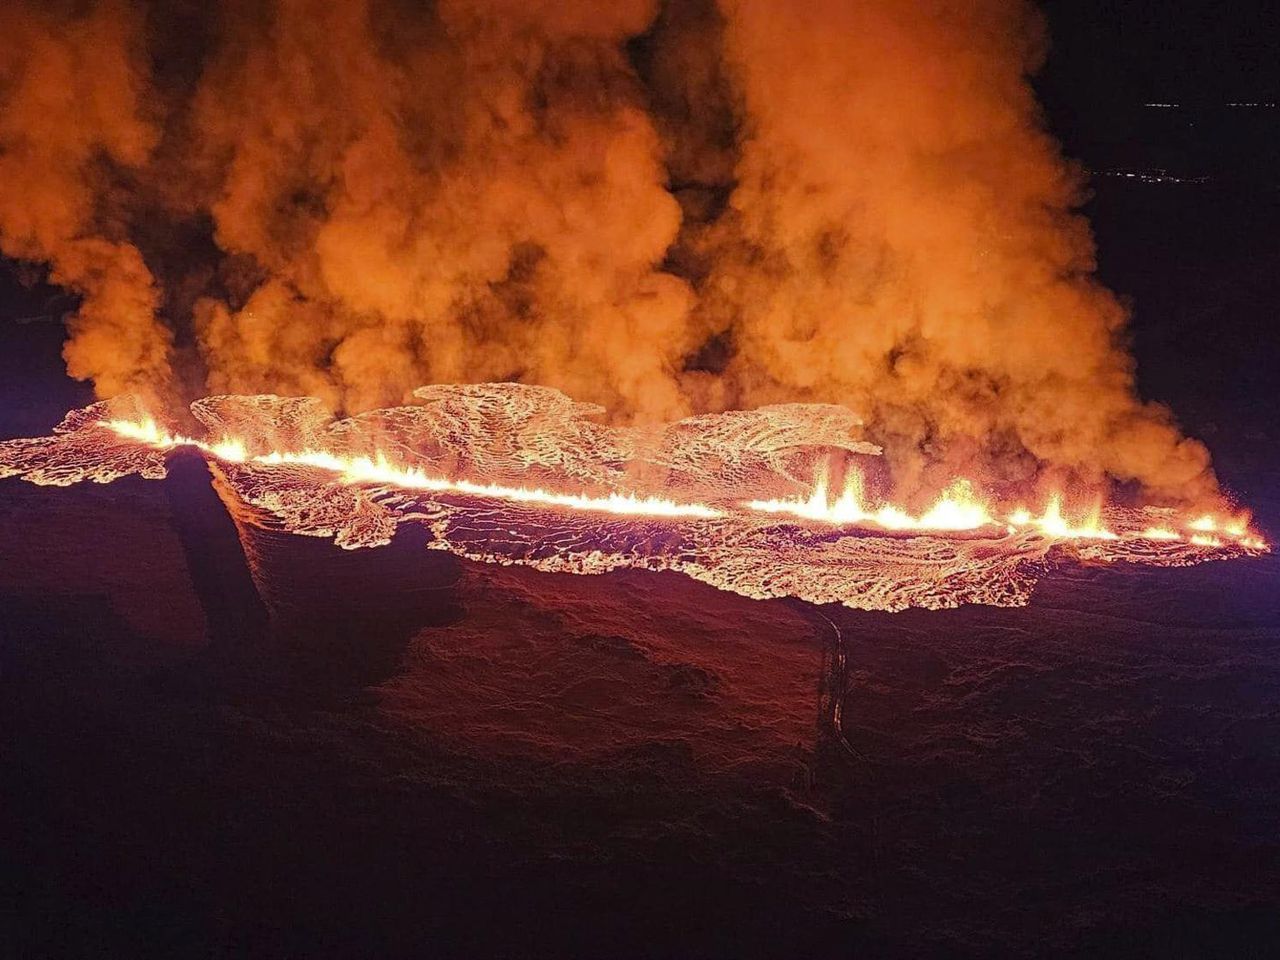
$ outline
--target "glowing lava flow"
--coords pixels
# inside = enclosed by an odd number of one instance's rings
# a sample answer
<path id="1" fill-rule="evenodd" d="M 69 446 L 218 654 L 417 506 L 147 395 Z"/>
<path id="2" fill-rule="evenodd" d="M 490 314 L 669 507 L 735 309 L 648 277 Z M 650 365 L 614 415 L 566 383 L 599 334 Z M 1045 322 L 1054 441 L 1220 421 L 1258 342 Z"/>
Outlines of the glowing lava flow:
<path id="1" fill-rule="evenodd" d="M 1246 517 L 1223 519 L 1208 514 L 1181 523 L 1182 531 L 1164 525 L 1114 532 L 1103 524 L 1099 506 L 1082 519 L 1068 519 L 1061 494 L 1052 494 L 1038 517 L 1023 507 L 999 517 L 968 480 L 959 479 L 946 488 L 929 508 L 917 516 L 896 505 L 867 506 L 862 475 L 851 471 L 840 494 L 832 500 L 827 478 L 820 474 L 808 498 L 753 500 L 739 504 L 750 513 L 776 514 L 838 527 L 860 527 L 898 532 L 942 533 L 990 530 L 993 535 L 1033 532 L 1055 540 L 1102 541 L 1128 540 L 1181 541 L 1203 547 L 1223 547 L 1231 541 L 1251 550 L 1266 550 L 1266 542 L 1250 531 Z M 211 443 L 165 431 L 153 421 L 103 420 L 98 424 L 124 437 L 161 450 L 192 445 L 226 462 L 314 468 L 335 474 L 340 482 L 460 494 L 511 502 L 559 507 L 571 510 L 646 517 L 713 519 L 728 516 L 727 511 L 702 503 L 685 503 L 663 498 L 615 492 L 604 495 L 575 494 L 432 476 L 419 468 L 396 465 L 382 452 L 371 456 L 349 456 L 322 450 L 277 451 L 251 456 L 244 441 L 230 437 Z"/>
<path id="2" fill-rule="evenodd" d="M 1052 539 L 1075 540 L 1096 540 L 1143 539 L 1155 541 L 1186 541 L 1199 546 L 1224 547 L 1223 535 L 1249 549 L 1266 549 L 1266 542 L 1249 531 L 1247 520 L 1239 517 L 1224 521 L 1207 514 L 1184 524 L 1185 534 L 1166 527 L 1151 527 L 1119 534 L 1103 526 L 1100 507 L 1095 507 L 1085 518 L 1073 521 L 1065 515 L 1062 495 L 1052 494 L 1039 517 L 1021 506 L 1002 518 L 996 516 L 967 479 L 954 481 L 925 512 L 916 517 L 898 506 L 884 505 L 871 509 L 865 504 L 863 478 L 855 471 L 850 474 L 839 497 L 831 500 L 827 479 L 820 475 L 810 496 L 806 499 L 754 500 L 744 504 L 748 509 L 765 513 L 789 515 L 807 520 L 842 526 L 869 526 L 895 531 L 944 532 L 976 531 L 988 527 L 1002 527 L 1009 532 L 1034 531 Z"/>
<path id="3" fill-rule="evenodd" d="M 262 455 L 249 455 L 245 443 L 229 437 L 212 444 L 164 431 L 153 421 L 105 420 L 101 425 L 124 437 L 161 449 L 191 445 L 225 461 L 270 466 L 290 465 L 316 468 L 337 474 L 342 482 L 387 485 L 408 489 L 456 493 L 514 502 L 555 506 L 576 510 L 628 515 L 709 519 L 723 516 L 723 512 L 702 504 L 684 504 L 661 498 L 612 493 L 605 496 L 560 493 L 544 490 L 432 477 L 420 469 L 395 465 L 385 455 L 350 457 L 319 450 L 275 451 Z"/>
<path id="4" fill-rule="evenodd" d="M 1074 523 L 1066 518 L 1063 511 L 1063 498 L 1055 493 L 1049 499 L 1043 514 L 1035 518 L 1024 509 L 1016 510 L 1009 518 L 1009 524 L 1015 528 L 1032 527 L 1049 536 L 1064 539 L 1092 539 L 1111 540 L 1118 539 L 1118 535 L 1102 526 L 1099 508 L 1095 508 L 1084 520 Z M 1156 539 L 1171 539 L 1168 537 L 1159 537 Z M 1172 539 L 1178 539 L 1177 533 Z"/>
<path id="5" fill-rule="evenodd" d="M 755 600 L 788 597 L 867 610 L 939 609 L 968 604 L 1024 606 L 1041 576 L 1059 562 L 1175 567 L 1258 556 L 1269 550 L 1244 513 L 1228 509 L 1205 512 L 1101 502 L 1086 510 L 1061 494 L 1014 509 L 971 482 L 958 479 L 917 510 L 878 498 L 859 468 L 881 452 L 874 444 L 852 439 L 857 419 L 841 407 L 795 404 L 700 416 L 657 427 L 617 427 L 595 421 L 597 411 L 549 388 L 517 384 L 443 385 L 415 390 L 416 403 L 337 420 L 314 397 L 213 396 L 194 402 L 190 411 L 206 432 L 198 438 L 180 435 L 139 414 L 135 397 L 104 401 L 68 413 L 49 436 L 0 441 L 0 479 L 15 476 L 40 487 L 109 482 L 129 476 L 158 481 L 168 474 L 167 452 L 187 446 L 220 466 L 213 487 L 232 512 L 252 564 L 273 553 L 280 532 L 323 538 L 345 551 L 386 546 L 403 526 L 425 531 L 425 546 L 481 563 L 527 566 L 550 573 L 587 575 L 629 569 L 676 573 Z M 818 465 L 830 463 L 838 450 L 847 471 L 838 482 Z M 796 476 L 816 477 L 806 489 Z"/>
<path id="6" fill-rule="evenodd" d="M 829 501 L 828 484 L 824 476 L 819 478 L 811 495 L 805 500 L 756 500 L 745 503 L 748 508 L 759 512 L 787 514 L 810 520 L 850 526 L 868 524 L 890 530 L 951 531 L 969 531 L 997 523 L 986 506 L 977 496 L 970 481 L 961 479 L 953 483 L 923 515 L 914 517 L 900 507 L 885 505 L 871 512 L 864 505 L 862 476 L 855 472 L 850 475 L 840 496 L 834 501 Z"/>

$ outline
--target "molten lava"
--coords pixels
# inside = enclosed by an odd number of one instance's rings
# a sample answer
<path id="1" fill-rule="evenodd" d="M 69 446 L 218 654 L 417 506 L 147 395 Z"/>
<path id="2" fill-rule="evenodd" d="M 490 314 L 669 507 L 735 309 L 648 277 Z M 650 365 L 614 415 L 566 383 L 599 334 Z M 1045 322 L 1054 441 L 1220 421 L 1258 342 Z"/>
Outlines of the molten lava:
<path id="1" fill-rule="evenodd" d="M 928 509 L 916 517 L 897 504 L 867 505 L 864 496 L 865 480 L 860 472 L 851 472 L 839 496 L 831 499 L 827 479 L 821 474 L 808 498 L 754 500 L 745 504 L 749 509 L 766 513 L 782 514 L 840 526 L 860 526 L 895 531 L 913 531 L 931 533 L 974 531 L 987 527 L 1003 528 L 1010 532 L 1034 530 L 1049 538 L 1072 540 L 1118 540 L 1122 535 L 1104 526 L 1099 505 L 1073 521 L 1065 515 L 1064 498 L 1061 493 L 1051 493 L 1041 514 L 1035 515 L 1022 506 L 997 517 L 988 498 L 979 496 L 970 480 L 958 479 L 943 491 Z M 1182 523 L 1186 533 L 1153 526 L 1125 530 L 1124 537 L 1157 541 L 1187 540 L 1199 545 L 1222 546 L 1224 541 L 1195 533 L 1199 531 L 1228 531 L 1230 538 L 1252 549 L 1264 548 L 1266 543 L 1249 531 L 1246 519 L 1238 517 L 1227 520 L 1204 515 Z"/>
<path id="2" fill-rule="evenodd" d="M 412 490 L 461 493 L 489 499 L 553 506 L 576 511 L 595 511 L 624 515 L 707 518 L 721 516 L 722 512 L 701 504 L 683 504 L 660 498 L 613 492 L 604 496 L 564 493 L 459 479 L 453 480 L 430 476 L 421 469 L 394 465 L 385 453 L 379 452 L 372 456 L 347 456 L 323 450 L 273 451 L 259 455 L 249 455 L 246 440 L 226 437 L 212 444 L 164 431 L 152 420 L 139 421 L 103 420 L 100 425 L 120 435 L 162 450 L 183 446 L 195 447 L 221 460 L 233 463 L 250 462 L 267 466 L 289 465 L 311 467 L 338 475 L 342 483 L 392 486 Z"/>
<path id="3" fill-rule="evenodd" d="M 63 485 L 87 479 L 103 482 L 131 474 L 162 478 L 167 454 L 180 446 L 201 450 L 223 482 L 218 488 L 264 523 L 357 548 L 388 543 L 402 522 L 428 526 L 432 547 L 481 561 L 524 564 L 545 570 L 595 574 L 619 567 L 672 570 L 750 597 L 792 596 L 871 609 L 1026 603 L 1039 572 L 1057 558 L 1170 566 L 1256 554 L 1269 549 L 1242 514 L 1179 514 L 1174 510 L 1097 505 L 1071 510 L 1061 492 L 1049 495 L 1038 513 L 1021 506 L 1008 510 L 965 478 L 954 481 L 919 511 L 873 498 L 858 459 L 878 454 L 878 448 L 849 436 L 857 420 L 843 408 L 798 404 L 689 419 L 653 431 L 594 423 L 591 410 L 552 390 L 509 384 L 422 388 L 422 406 L 394 408 L 335 422 L 313 399 L 267 397 L 211 397 L 191 407 L 209 440 L 173 433 L 122 403 L 109 401 L 69 414 L 51 437 L 0 443 L 0 476 L 19 474 L 34 483 Z M 844 482 L 835 494 L 827 470 L 833 448 L 845 450 Z"/>
<path id="4" fill-rule="evenodd" d="M 384 451 L 370 456 L 349 456 L 323 450 L 276 450 L 250 456 L 246 439 L 228 436 L 211 443 L 165 431 L 151 419 L 136 421 L 113 419 L 98 422 L 114 433 L 161 450 L 191 445 L 225 462 L 314 467 L 335 474 L 343 483 L 393 486 L 406 489 L 467 494 L 481 498 L 558 507 L 573 511 L 594 511 L 633 516 L 717 518 L 727 512 L 702 503 L 681 503 L 665 498 L 615 492 L 600 496 L 431 476 L 419 468 L 394 464 Z M 993 515 L 987 499 L 978 495 L 971 481 L 961 478 L 949 485 L 919 517 L 892 503 L 869 508 L 864 501 L 864 477 L 857 470 L 850 472 L 840 496 L 830 499 L 827 477 L 820 473 L 808 498 L 744 501 L 741 506 L 756 512 L 787 515 L 840 526 L 937 533 L 975 531 L 985 527 L 1004 527 L 1011 532 L 1031 528 L 1055 539 L 1117 540 L 1120 535 L 1102 526 L 1100 507 L 1075 522 L 1064 516 L 1063 495 L 1052 493 L 1039 517 L 1020 507 L 1000 519 Z M 1197 545 L 1221 547 L 1225 540 L 1208 534 L 1218 531 L 1245 545 L 1266 545 L 1249 531 L 1246 520 L 1202 515 L 1185 523 L 1186 535 L 1167 528 L 1148 527 L 1124 533 L 1127 537 L 1165 541 L 1186 539 Z"/>
<path id="5" fill-rule="evenodd" d="M 956 481 L 942 493 L 931 507 L 917 518 L 901 507 L 887 503 L 871 510 L 864 502 L 864 481 L 861 473 L 854 471 L 848 477 L 842 493 L 833 500 L 829 498 L 828 481 L 824 475 L 819 476 L 809 497 L 803 499 L 750 501 L 746 504 L 750 509 L 766 513 L 787 514 L 807 519 L 847 526 L 863 525 L 898 531 L 906 530 L 927 531 L 960 531 L 973 530 L 997 523 L 984 501 L 977 496 L 970 481 L 962 479 Z"/>

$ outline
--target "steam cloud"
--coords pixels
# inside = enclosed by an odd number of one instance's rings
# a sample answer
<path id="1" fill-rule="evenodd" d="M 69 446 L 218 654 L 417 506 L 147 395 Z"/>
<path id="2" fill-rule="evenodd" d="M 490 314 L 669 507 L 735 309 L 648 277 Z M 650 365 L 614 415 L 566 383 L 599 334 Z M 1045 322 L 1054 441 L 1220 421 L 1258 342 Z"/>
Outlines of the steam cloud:
<path id="1" fill-rule="evenodd" d="M 1047 470 L 1095 480 L 1105 474 L 1164 495 L 1201 498 L 1216 489 L 1204 446 L 1183 437 L 1164 408 L 1137 399 L 1118 301 L 1094 281 L 1092 236 L 1076 212 L 1082 181 L 1043 129 L 1028 77 L 1042 58 L 1043 30 L 1034 10 L 1018 0 L 806 0 L 435 0 L 231 0 L 212 10 L 190 0 L 151 3 L 21 1 L 0 13 L 0 251 L 49 265 L 51 279 L 83 294 L 65 353 L 71 375 L 92 379 L 100 395 L 142 390 L 163 398 L 208 391 L 311 394 L 348 411 L 401 402 L 421 383 L 516 379 L 555 386 L 627 418 L 649 419 L 788 400 L 841 402 L 862 413 L 904 488 L 931 483 L 931 472 L 1024 483 Z"/>

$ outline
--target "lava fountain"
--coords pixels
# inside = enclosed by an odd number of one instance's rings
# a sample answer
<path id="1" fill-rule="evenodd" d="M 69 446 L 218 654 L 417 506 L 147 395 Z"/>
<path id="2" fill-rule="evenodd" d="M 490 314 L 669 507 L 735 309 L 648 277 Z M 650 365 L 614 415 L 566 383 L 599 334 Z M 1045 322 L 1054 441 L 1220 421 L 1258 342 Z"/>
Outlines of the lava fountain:
<path id="1" fill-rule="evenodd" d="M 386 545 L 400 524 L 418 524 L 428 532 L 427 547 L 480 561 L 589 575 L 624 568 L 676 571 L 727 591 L 759 599 L 786 596 L 865 609 L 945 608 L 967 603 L 1025 605 L 1040 573 L 1055 562 L 1132 562 L 1169 566 L 1260 554 L 1270 548 L 1242 515 L 1183 515 L 1170 508 L 1097 505 L 1076 515 L 1055 492 L 1035 511 L 1021 504 L 1006 509 L 966 479 L 956 479 L 923 511 L 872 499 L 861 463 L 879 455 L 878 447 L 852 438 L 859 423 L 851 411 L 827 405 L 791 404 L 686 419 L 660 428 L 616 428 L 595 421 L 601 411 L 548 388 L 511 384 L 423 387 L 415 393 L 420 405 L 391 408 L 336 421 L 312 398 L 217 396 L 191 405 L 204 438 L 173 433 L 146 416 L 126 397 L 71 412 L 49 437 L 0 442 L 0 474 L 47 485 L 165 475 L 165 455 L 181 446 L 202 450 L 231 496 L 289 533 L 328 538 L 347 549 Z M 825 468 L 834 450 L 850 463 L 837 493 Z"/>

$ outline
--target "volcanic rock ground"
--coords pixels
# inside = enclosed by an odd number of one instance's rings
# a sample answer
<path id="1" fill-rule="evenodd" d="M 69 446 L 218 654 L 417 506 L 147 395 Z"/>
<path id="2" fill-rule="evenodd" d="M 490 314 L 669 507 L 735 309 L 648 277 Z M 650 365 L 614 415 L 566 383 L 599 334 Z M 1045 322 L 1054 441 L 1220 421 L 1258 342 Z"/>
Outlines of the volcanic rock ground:
<path id="1" fill-rule="evenodd" d="M 1273 557 L 1173 570 L 1067 568 L 1042 581 L 1029 608 L 869 614 L 784 601 L 752 602 L 670 574 L 555 575 L 455 561 L 402 538 L 384 551 L 344 552 L 316 540 L 261 541 L 255 589 L 234 527 L 197 459 L 179 456 L 169 479 L 55 490 L 0 482 L 0 945 L 11 956 L 1273 956 L 1280 948 L 1280 563 Z M 1209 184 L 1172 193 L 1105 183 L 1095 209 L 1107 279 L 1140 303 L 1136 342 L 1146 390 L 1173 403 L 1273 539 L 1280 534 L 1280 467 L 1273 407 L 1280 356 L 1273 320 L 1280 247 L 1269 233 L 1280 199 Z M 0 436 L 39 435 L 86 396 L 61 376 L 57 327 L 0 325 Z"/>

